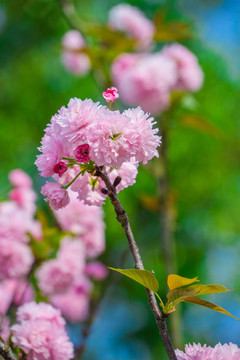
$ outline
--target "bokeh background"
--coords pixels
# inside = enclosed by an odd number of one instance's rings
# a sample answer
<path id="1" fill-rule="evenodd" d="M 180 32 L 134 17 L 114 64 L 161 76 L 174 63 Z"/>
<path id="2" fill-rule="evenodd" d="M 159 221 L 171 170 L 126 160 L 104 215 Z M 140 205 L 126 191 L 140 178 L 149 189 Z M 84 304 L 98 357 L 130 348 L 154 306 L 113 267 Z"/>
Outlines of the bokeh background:
<path id="1" fill-rule="evenodd" d="M 184 126 L 181 122 L 183 111 L 176 112 L 174 125 L 171 130 L 169 148 L 169 175 L 171 186 L 176 198 L 176 220 L 175 249 L 178 274 L 188 277 L 199 276 L 202 283 L 220 283 L 236 291 L 208 298 L 240 318 L 240 279 L 239 275 L 240 243 L 240 223 L 239 219 L 240 197 L 240 58 L 240 4 L 238 0 L 175 0 L 169 1 L 149 0 L 125 1 L 142 9 L 150 19 L 158 8 L 166 10 L 168 19 L 181 20 L 190 24 L 193 37 L 183 43 L 196 54 L 205 74 L 204 87 L 195 95 L 197 112 L 210 126 Z M 72 97 L 91 98 L 95 101 L 102 101 L 102 89 L 96 82 L 92 73 L 80 78 L 68 73 L 60 61 L 61 38 L 70 27 L 63 15 L 60 4 L 57 0 L 6 0 L 0 2 L 0 155 L 1 160 L 0 175 L 0 198 L 4 199 L 8 190 L 8 172 L 15 168 L 22 168 L 33 178 L 35 189 L 39 195 L 39 206 L 50 213 L 40 193 L 40 188 L 43 183 L 34 164 L 43 130 L 53 114 Z M 126 278 L 117 275 L 104 293 L 99 312 L 95 319 L 84 356 L 84 360 L 137 360 L 166 359 L 153 317 L 148 308 L 144 289 Z M 162 296 L 166 291 L 166 273 L 159 235 L 158 215 L 155 208 L 156 181 L 148 167 L 141 167 L 136 184 L 122 192 L 120 198 L 129 214 L 147 270 L 153 269 L 160 283 Z M 238 321 L 208 310 L 188 304 L 178 309 L 181 321 L 181 332 L 183 343 L 198 342 L 214 345 L 219 342 L 233 342 L 240 345 L 240 326 Z M 105 214 L 107 249 L 101 258 L 106 265 L 117 267 L 124 258 L 124 267 L 133 267 L 131 259 L 126 253 L 126 243 L 123 232 L 116 220 L 109 202 L 104 206 Z M 94 20 L 106 22 L 109 9 L 120 1 L 79 0 L 75 2 L 76 9 L 85 22 Z M 80 326 L 71 326 L 69 330 L 74 341 L 79 342 Z"/>

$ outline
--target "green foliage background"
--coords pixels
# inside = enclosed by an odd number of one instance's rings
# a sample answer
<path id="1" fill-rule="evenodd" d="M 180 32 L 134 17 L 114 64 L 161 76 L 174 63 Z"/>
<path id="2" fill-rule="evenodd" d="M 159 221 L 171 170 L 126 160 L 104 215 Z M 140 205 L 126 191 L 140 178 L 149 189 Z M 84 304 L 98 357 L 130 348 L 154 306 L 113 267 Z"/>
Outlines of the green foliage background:
<path id="1" fill-rule="evenodd" d="M 239 79 L 233 79 L 229 76 L 227 64 L 217 55 L 203 44 L 196 33 L 194 38 L 184 43 L 197 55 L 205 75 L 204 87 L 195 95 L 198 104 L 196 110 L 199 115 L 220 130 L 213 136 L 200 130 L 180 125 L 180 120 L 185 110 L 175 111 L 171 130 L 169 154 L 171 186 L 177 198 L 177 216 L 176 251 L 179 274 L 188 277 L 199 276 L 202 283 L 220 283 L 234 289 L 240 288 L 238 261 L 240 254 L 239 239 L 240 229 L 239 214 L 240 180 L 239 164 L 240 152 L 239 142 L 240 132 L 240 90 Z M 20 167 L 33 177 L 35 189 L 39 194 L 39 205 L 47 209 L 39 190 L 43 182 L 38 173 L 34 163 L 44 128 L 51 117 L 62 105 L 66 105 L 71 97 L 91 98 L 95 101 L 102 101 L 102 91 L 96 83 L 92 74 L 82 78 L 75 77 L 65 71 L 60 59 L 60 40 L 69 27 L 63 16 L 58 2 L 51 0 L 4 0 L 1 5 L 7 12 L 7 22 L 0 36 L 0 113 L 1 129 L 0 133 L 1 159 L 0 175 L 1 199 L 5 198 L 8 187 L 7 173 L 12 169 Z M 147 269 L 154 269 L 164 295 L 166 288 L 166 275 L 160 249 L 158 217 L 154 211 L 144 207 L 141 200 L 143 196 L 156 196 L 156 181 L 148 167 L 140 167 L 136 185 L 120 193 L 120 198 L 129 214 Z M 214 332 L 222 324 L 219 319 L 222 315 L 214 314 L 206 327 L 199 326 L 199 331 L 197 336 L 191 332 L 191 323 L 204 320 L 209 314 L 207 310 L 202 311 L 192 305 L 187 305 L 180 309 L 183 318 L 182 327 L 184 341 L 207 342 L 211 345 L 215 341 L 229 341 L 234 320 L 229 319 L 226 324 L 228 330 L 226 339 L 218 339 L 206 334 L 205 330 L 209 328 L 209 334 Z M 123 232 L 115 220 L 115 216 L 108 201 L 105 206 L 107 250 L 102 259 L 108 266 L 119 267 L 120 259 L 126 248 L 126 243 Z M 117 277 L 116 288 L 122 302 L 143 303 L 147 308 L 144 290 L 126 278 Z M 108 9 L 117 2 L 101 1 L 77 1 L 78 10 L 85 20 L 91 19 L 106 20 Z M 147 343 L 151 350 L 152 358 L 158 358 L 160 340 L 152 317 L 149 311 L 143 330 L 131 335 Z M 213 299 L 239 317 L 240 291 L 224 295 L 222 301 Z M 130 2 L 139 6 L 151 17 L 160 4 L 142 1 Z M 168 1 L 168 18 L 188 20 L 184 15 L 178 12 L 174 1 Z M 213 268 L 219 251 L 231 259 L 222 257 L 222 266 L 218 267 L 219 271 Z M 130 256 L 123 267 L 133 267 Z M 233 265 L 230 273 L 228 267 L 229 262 Z M 116 301 L 112 295 L 112 305 Z M 231 254 L 235 256 L 232 263 Z M 165 358 L 164 351 L 161 358 Z"/>

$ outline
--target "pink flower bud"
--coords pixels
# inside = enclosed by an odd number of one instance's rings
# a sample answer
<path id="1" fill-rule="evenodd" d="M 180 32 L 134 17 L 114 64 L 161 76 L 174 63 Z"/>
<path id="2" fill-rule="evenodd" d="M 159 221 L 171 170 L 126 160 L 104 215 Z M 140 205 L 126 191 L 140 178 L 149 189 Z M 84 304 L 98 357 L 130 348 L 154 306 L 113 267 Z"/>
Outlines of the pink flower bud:
<path id="1" fill-rule="evenodd" d="M 57 173 L 60 177 L 67 171 L 67 165 L 62 161 L 59 162 L 55 165 L 53 171 L 55 172 L 53 173 Z"/>
<path id="2" fill-rule="evenodd" d="M 119 99 L 119 96 L 117 88 L 113 87 L 109 88 L 108 87 L 107 91 L 102 93 L 103 96 L 107 103 L 112 102 L 114 102 L 118 97 Z"/>
<path id="3" fill-rule="evenodd" d="M 89 162 L 90 158 L 89 156 L 90 146 L 87 144 L 84 144 L 80 145 L 74 150 L 73 155 L 75 160 L 81 163 L 85 163 Z"/>

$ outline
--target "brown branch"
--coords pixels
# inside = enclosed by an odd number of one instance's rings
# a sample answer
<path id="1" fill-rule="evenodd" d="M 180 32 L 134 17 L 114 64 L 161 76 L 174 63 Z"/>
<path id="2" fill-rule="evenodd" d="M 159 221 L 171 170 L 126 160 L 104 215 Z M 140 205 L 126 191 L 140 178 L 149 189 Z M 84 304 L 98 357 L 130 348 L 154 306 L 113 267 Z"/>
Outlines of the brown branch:
<path id="1" fill-rule="evenodd" d="M 116 194 L 116 188 L 111 183 L 106 172 L 105 167 L 96 167 L 96 175 L 100 177 L 104 182 L 107 189 L 107 193 L 116 212 L 117 218 L 123 228 L 126 235 L 131 253 L 134 259 L 135 268 L 144 270 L 143 262 L 137 245 L 133 234 L 131 228 L 128 216 L 120 202 Z M 154 293 L 148 289 L 146 289 L 148 299 L 148 303 L 152 311 L 154 316 L 165 348 L 167 353 L 170 360 L 177 360 L 171 341 L 168 334 L 166 323 L 166 316 L 160 310 L 157 303 Z"/>
<path id="2" fill-rule="evenodd" d="M 0 356 L 2 356 L 4 360 L 17 360 L 17 359 L 13 353 L 9 345 L 5 345 L 0 339 Z"/>

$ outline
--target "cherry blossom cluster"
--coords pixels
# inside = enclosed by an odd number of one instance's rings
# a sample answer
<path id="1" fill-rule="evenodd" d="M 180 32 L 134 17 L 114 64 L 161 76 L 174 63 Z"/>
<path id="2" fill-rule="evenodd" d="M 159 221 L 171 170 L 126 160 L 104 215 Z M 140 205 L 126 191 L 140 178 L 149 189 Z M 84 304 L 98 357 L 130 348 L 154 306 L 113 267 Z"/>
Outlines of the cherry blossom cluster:
<path id="1" fill-rule="evenodd" d="M 223 344 L 223 345 L 219 343 L 213 348 L 209 346 L 205 345 L 201 346 L 201 344 L 186 345 L 185 348 L 185 352 L 178 350 L 175 351 L 178 360 L 240 360 L 240 348 L 236 345 L 231 343 L 227 344 Z"/>
<path id="2" fill-rule="evenodd" d="M 100 190 L 105 186 L 102 180 L 96 176 L 96 168 L 104 166 L 112 182 L 117 176 L 121 176 L 121 181 L 116 188 L 117 192 L 134 183 L 137 173 L 137 167 L 140 162 L 146 164 L 149 160 L 158 155 L 157 148 L 160 144 L 160 138 L 157 134 L 158 130 L 153 127 L 154 119 L 147 114 L 139 107 L 126 110 L 122 113 L 112 110 L 89 99 L 83 100 L 73 97 L 67 107 L 63 107 L 52 118 L 46 129 L 42 141 L 42 145 L 39 149 L 42 153 L 37 157 L 36 164 L 43 177 L 53 177 L 57 182 L 46 182 L 42 189 L 42 193 L 46 198 L 52 209 L 57 210 L 68 205 L 70 201 L 68 189 L 78 194 L 78 199 L 89 205 L 102 205 L 107 195 Z"/>
<path id="3" fill-rule="evenodd" d="M 30 238 L 29 234 L 37 240 L 41 240 L 42 236 L 42 230 L 41 225 L 38 221 L 34 219 L 34 215 L 36 208 L 35 202 L 36 200 L 36 195 L 32 188 L 32 183 L 30 177 L 21 170 L 15 169 L 8 175 L 13 188 L 9 194 L 9 200 L 0 203 L 0 280 L 5 280 L 14 278 L 19 279 L 28 274 L 35 259 L 29 246 Z"/>
<path id="4" fill-rule="evenodd" d="M 70 342 L 65 329 L 65 322 L 59 311 L 55 309 L 49 304 L 31 302 L 20 307 L 17 311 L 17 323 L 11 327 L 12 335 L 12 341 L 14 345 L 20 347 L 25 352 L 27 360 L 41 360 L 45 359 L 58 360 L 71 360 L 74 356 L 73 344 Z"/>
<path id="5" fill-rule="evenodd" d="M 71 201 L 67 207 L 53 212 L 62 230 L 71 234 L 74 236 L 64 236 L 61 241 L 60 247 L 55 258 L 44 261 L 36 271 L 36 276 L 40 290 L 56 308 L 60 309 L 64 317 L 71 322 L 79 322 L 84 320 L 88 315 L 90 298 L 93 285 L 89 278 L 97 281 L 102 280 L 107 276 L 108 272 L 105 266 L 94 259 L 105 250 L 103 213 L 100 207 L 86 205 L 77 199 L 77 194 L 69 190 Z"/>
<path id="6" fill-rule="evenodd" d="M 11 304 L 18 306 L 24 303 L 32 300 L 34 295 L 32 286 L 27 282 L 26 278 L 32 268 L 34 261 L 34 257 L 29 245 L 30 239 L 30 235 L 37 241 L 41 241 L 42 237 L 42 228 L 40 222 L 34 219 L 36 208 L 36 195 L 32 187 L 32 182 L 30 177 L 20 169 L 15 169 L 9 173 L 9 178 L 12 188 L 8 194 L 9 200 L 0 203 L 0 293 L 1 297 L 0 314 L 1 318 L 0 325 L 0 332 L 1 336 L 6 342 L 10 334 L 10 325 L 8 317 L 6 316 Z"/>
<path id="7" fill-rule="evenodd" d="M 150 112 L 151 114 L 156 115 L 169 108 L 171 104 L 170 97 L 172 91 L 180 90 L 193 92 L 199 90 L 202 85 L 203 79 L 203 73 L 198 63 L 197 57 L 185 47 L 176 43 L 165 47 L 161 51 L 153 53 L 135 54 L 126 53 L 121 55 L 114 60 L 112 67 L 112 72 L 113 82 L 117 87 L 122 100 L 127 105 L 140 105 L 144 111 Z"/>

